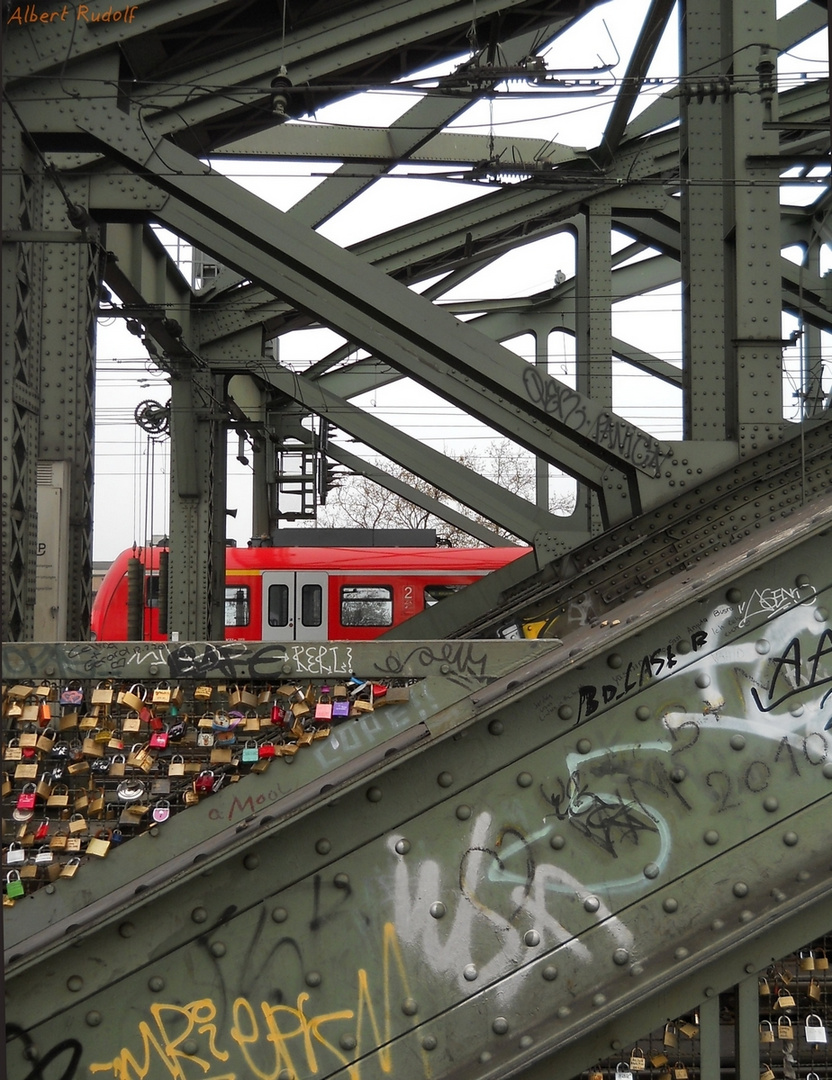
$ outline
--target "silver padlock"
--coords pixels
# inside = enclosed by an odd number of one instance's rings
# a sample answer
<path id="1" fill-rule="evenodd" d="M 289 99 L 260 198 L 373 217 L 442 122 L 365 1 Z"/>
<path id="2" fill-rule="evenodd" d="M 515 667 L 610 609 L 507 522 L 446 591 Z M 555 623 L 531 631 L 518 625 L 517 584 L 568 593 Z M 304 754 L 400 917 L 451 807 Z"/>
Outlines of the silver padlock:
<path id="1" fill-rule="evenodd" d="M 805 1019 L 805 1039 L 807 1043 L 814 1044 L 827 1044 L 827 1035 L 821 1019 L 817 1014 L 808 1014 Z"/>
<path id="2" fill-rule="evenodd" d="M 616 1065 L 615 1074 L 616 1080 L 633 1080 L 633 1074 L 627 1063 L 621 1062 Z"/>

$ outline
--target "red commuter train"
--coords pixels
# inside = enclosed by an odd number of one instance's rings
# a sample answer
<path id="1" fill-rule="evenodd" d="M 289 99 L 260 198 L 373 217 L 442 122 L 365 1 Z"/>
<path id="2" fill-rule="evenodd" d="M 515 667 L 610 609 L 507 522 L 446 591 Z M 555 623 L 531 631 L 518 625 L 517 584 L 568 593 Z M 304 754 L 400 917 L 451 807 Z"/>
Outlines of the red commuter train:
<path id="1" fill-rule="evenodd" d="M 282 547 L 226 548 L 225 635 L 227 639 L 294 641 L 370 640 L 488 573 L 530 552 L 528 547 L 471 548 L 361 547 Z M 164 640 L 168 635 L 159 632 L 159 548 L 142 548 L 122 552 L 109 568 L 97 592 L 90 617 L 93 639 L 104 641 L 127 640 L 128 561 L 135 556 L 144 564 L 143 601 L 143 640 Z"/>

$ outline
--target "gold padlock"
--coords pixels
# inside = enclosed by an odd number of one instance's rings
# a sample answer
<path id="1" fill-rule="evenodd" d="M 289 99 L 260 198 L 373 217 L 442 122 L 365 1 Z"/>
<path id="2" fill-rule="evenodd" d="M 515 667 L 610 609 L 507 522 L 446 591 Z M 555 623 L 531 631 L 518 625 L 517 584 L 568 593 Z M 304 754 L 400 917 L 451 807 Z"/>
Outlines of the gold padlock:
<path id="1" fill-rule="evenodd" d="M 644 1071 L 646 1068 L 646 1058 L 640 1047 L 635 1046 L 631 1052 L 630 1059 L 630 1067 L 631 1071 Z"/>
<path id="2" fill-rule="evenodd" d="M 761 1068 L 760 1073 L 760 1080 L 775 1080 L 775 1074 L 768 1063 L 764 1063 Z"/>
<path id="3" fill-rule="evenodd" d="M 812 949 L 799 952 L 799 967 L 801 971 L 815 971 L 815 959 Z"/>
<path id="4" fill-rule="evenodd" d="M 777 991 L 775 1002 L 773 1007 L 775 1011 L 782 1011 L 786 1009 L 795 1007 L 796 1002 L 790 991 L 785 986 Z"/>
<path id="5" fill-rule="evenodd" d="M 818 949 L 815 953 L 815 966 L 816 970 L 827 970 L 829 967 L 829 961 L 824 949 Z"/>
<path id="6" fill-rule="evenodd" d="M 815 978 L 811 978 L 806 989 L 807 996 L 814 1001 L 819 1001 L 821 998 L 821 988 L 819 983 Z"/>
<path id="7" fill-rule="evenodd" d="M 770 984 L 765 976 L 760 976 L 758 982 L 759 992 L 759 996 L 763 997 L 766 996 L 770 996 L 771 992 Z"/>
<path id="8" fill-rule="evenodd" d="M 778 1020 L 777 1033 L 777 1038 L 782 1041 L 790 1042 L 794 1040 L 794 1029 L 791 1020 L 788 1016 L 783 1016 Z"/>
<path id="9" fill-rule="evenodd" d="M 672 1070 L 674 1078 L 674 1080 L 688 1080 L 688 1072 L 685 1065 L 681 1061 L 677 1061 L 674 1065 Z"/>
<path id="10" fill-rule="evenodd" d="M 759 1030 L 759 1042 L 765 1044 L 775 1042 L 775 1037 L 772 1022 L 767 1020 L 760 1021 Z"/>

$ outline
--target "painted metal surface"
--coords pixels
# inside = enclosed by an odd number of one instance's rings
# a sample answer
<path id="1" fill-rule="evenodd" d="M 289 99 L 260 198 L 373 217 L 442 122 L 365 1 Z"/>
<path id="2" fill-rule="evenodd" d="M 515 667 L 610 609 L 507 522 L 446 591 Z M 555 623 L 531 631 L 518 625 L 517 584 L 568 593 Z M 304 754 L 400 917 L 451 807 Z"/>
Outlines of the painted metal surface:
<path id="1" fill-rule="evenodd" d="M 670 1004 L 689 1008 L 767 966 L 771 939 L 785 951 L 830 928 L 826 828 L 832 790 L 832 736 L 827 728 L 832 683 L 828 522 L 807 520 L 782 552 L 740 546 L 681 602 L 678 588 L 628 607 L 620 624 L 588 628 L 578 650 L 550 649 L 471 693 L 453 692 L 444 709 L 436 701 L 419 746 L 374 764 L 357 785 L 336 786 L 306 814 L 241 831 L 208 861 L 167 879 L 164 904 L 154 903 L 154 887 L 125 896 L 104 919 L 97 914 L 128 851 L 161 850 L 168 842 L 147 832 L 73 882 L 61 882 L 11 910 L 9 927 L 36 935 L 66 886 L 84 901 L 57 941 L 28 958 L 9 956 L 9 1021 L 26 1029 L 42 1053 L 67 1039 L 80 1049 L 80 1074 L 127 1077 L 250 1076 L 507 1076 L 547 1064 L 568 1076 L 639 1033 L 628 1024 L 664 1022 Z M 206 804 L 177 818 L 185 851 L 209 814 Z M 29 1065 L 15 1057 L 11 1046 L 10 1077 L 24 1077 Z"/>

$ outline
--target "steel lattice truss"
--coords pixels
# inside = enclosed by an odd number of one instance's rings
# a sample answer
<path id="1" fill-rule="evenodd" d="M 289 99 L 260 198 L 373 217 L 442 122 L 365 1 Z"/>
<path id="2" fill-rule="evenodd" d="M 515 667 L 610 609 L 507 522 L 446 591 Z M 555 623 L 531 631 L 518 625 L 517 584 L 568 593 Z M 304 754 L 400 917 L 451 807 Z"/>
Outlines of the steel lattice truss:
<path id="1" fill-rule="evenodd" d="M 825 73 L 792 81 L 778 74 L 778 53 L 795 53 L 825 26 L 825 9 L 806 2 L 778 22 L 772 1 L 749 16 L 716 3 L 650 3 L 630 54 L 614 58 L 612 36 L 596 43 L 593 63 L 574 67 L 569 36 L 592 3 L 420 3 L 399 5 L 145 4 L 93 24 L 93 10 L 30 24 L 26 6 L 11 12 L 6 44 L 8 230 L 33 238 L 18 215 L 20 178 L 43 185 L 42 223 L 60 253 L 80 238 L 106 259 L 104 275 L 117 311 L 138 326 L 152 356 L 171 376 L 175 478 L 171 526 L 182 594 L 171 597 L 175 618 L 191 635 L 218 628 L 211 537 L 221 535 L 224 456 L 212 431 L 218 419 L 245 425 L 246 418 L 224 406 L 230 374 L 254 375 L 273 439 L 292 438 L 303 415 L 326 417 L 345 436 L 406 467 L 520 539 L 560 555 L 604 528 L 627 521 L 825 414 L 822 350 L 829 314 L 822 267 L 826 214 L 824 158 L 829 144 Z M 419 384 L 579 482 L 577 508 L 567 521 L 550 513 L 545 482 L 531 504 L 351 403 L 359 394 L 403 377 Z M 342 250 L 314 232 L 386 174 L 429 165 L 465 187 L 466 201 Z M 519 100 L 590 102 L 600 94 L 612 100 L 599 144 L 584 148 L 514 134 L 511 125 L 465 135 L 448 126 L 479 100 L 499 110 Z M 556 274 L 542 292 L 469 302 L 443 298 L 506 254 L 551 237 L 570 238 L 575 272 Z M 331 174 L 286 214 L 202 164 L 212 156 L 307 163 Z M 680 281 L 682 314 L 673 346 L 652 350 L 614 333 L 615 305 Z M 82 471 L 87 453 L 75 433 L 90 422 L 79 391 L 64 423 L 75 448 L 40 446 L 19 412 L 11 425 L 24 450 L 6 453 L 8 491 L 33 488 L 32 458 L 75 456 Z M 385 128 L 320 124 L 316 112 L 357 90 L 406 86 L 409 106 Z M 675 402 L 679 437 L 652 434 L 614 410 L 618 369 L 643 374 L 645 396 Z M 345 344 L 299 366 L 280 364 L 274 344 L 286 331 L 311 326 L 332 328 Z M 20 518 L 12 516 L 3 535 L 14 566 L 10 610 L 15 636 L 25 624 L 26 565 Z M 146 227 L 159 223 L 198 249 L 202 273 L 195 291 Z M 781 311 L 792 314 L 802 361 L 793 401 L 783 401 Z M 34 347 L 27 300 L 8 291 L 5 329 L 19 356 Z M 681 79 L 652 77 L 654 57 L 681 27 Z M 63 386 L 20 373 L 13 381 L 19 399 L 32 391 L 57 411 Z M 34 331 L 43 358 L 61 351 L 64 314 Z M 567 384 L 554 368 L 551 335 L 574 342 L 574 372 Z M 54 296 L 66 311 L 89 306 L 89 299 L 71 274 Z M 326 447 L 331 460 L 385 479 L 335 438 Z M 802 182 L 800 205 L 780 207 L 781 176 Z M 535 363 L 500 344 L 530 334 Z M 73 590 L 80 590 L 83 544 L 72 555 Z M 23 280 L 33 255 L 19 244 Z M 803 252 L 796 263 L 780 255 L 784 246 Z"/>

